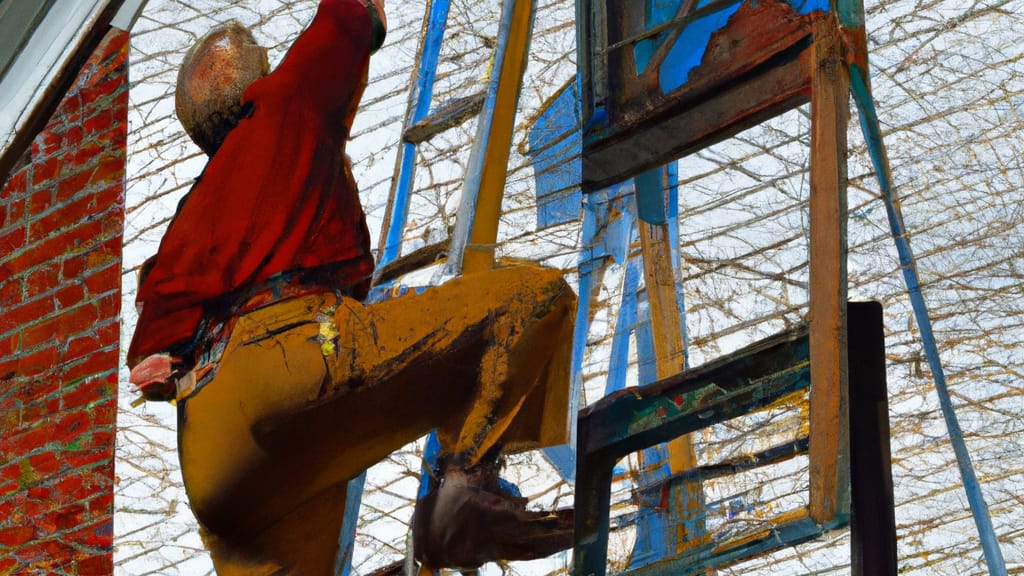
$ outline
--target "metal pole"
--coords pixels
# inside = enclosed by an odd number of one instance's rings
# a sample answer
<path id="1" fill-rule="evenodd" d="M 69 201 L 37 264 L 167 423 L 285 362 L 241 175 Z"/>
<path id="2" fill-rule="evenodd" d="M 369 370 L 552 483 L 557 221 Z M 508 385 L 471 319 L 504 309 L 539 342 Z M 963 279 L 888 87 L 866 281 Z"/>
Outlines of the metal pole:
<path id="1" fill-rule="evenodd" d="M 851 87 L 859 113 L 862 129 L 877 176 L 885 204 L 891 230 L 896 246 L 901 267 L 929 366 L 932 372 L 941 410 L 946 423 L 968 500 L 978 531 L 990 576 L 1002 576 L 1007 574 L 1006 566 L 982 491 L 952 403 L 926 303 L 920 288 L 920 283 L 898 200 L 894 195 L 891 171 L 868 81 L 859 66 L 853 64 L 850 68 Z"/>

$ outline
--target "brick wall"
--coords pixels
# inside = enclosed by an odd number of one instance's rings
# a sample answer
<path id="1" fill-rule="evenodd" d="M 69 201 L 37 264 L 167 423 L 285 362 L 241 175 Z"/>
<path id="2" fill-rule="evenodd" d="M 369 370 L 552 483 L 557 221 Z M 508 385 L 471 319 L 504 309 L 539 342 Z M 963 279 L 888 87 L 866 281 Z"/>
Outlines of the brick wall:
<path id="1" fill-rule="evenodd" d="M 26 163 L 14 170 L 0 192 L 0 574 L 112 574 L 114 452 L 119 334 L 120 280 L 128 90 L 126 65 L 128 33 L 112 29 L 96 50 L 42 133 L 35 140 Z"/>

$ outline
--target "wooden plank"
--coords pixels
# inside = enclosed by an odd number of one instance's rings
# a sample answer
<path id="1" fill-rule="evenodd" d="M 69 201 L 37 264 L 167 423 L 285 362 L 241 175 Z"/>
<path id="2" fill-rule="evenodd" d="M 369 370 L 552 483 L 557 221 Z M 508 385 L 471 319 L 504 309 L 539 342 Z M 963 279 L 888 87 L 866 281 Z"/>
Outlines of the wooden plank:
<path id="1" fill-rule="evenodd" d="M 810 237 L 810 353 L 812 386 L 810 404 L 810 515 L 813 520 L 823 524 L 849 511 L 849 470 L 846 323 L 846 218 L 846 136 L 850 102 L 848 76 L 842 59 L 840 35 L 833 20 L 827 20 L 816 29 L 812 53 Z"/>
<path id="2" fill-rule="evenodd" d="M 891 460 L 882 307 L 876 302 L 849 303 L 848 310 L 850 377 L 850 447 L 852 496 L 851 517 L 851 554 L 852 576 L 897 576 L 896 531 Z"/>
<path id="3" fill-rule="evenodd" d="M 437 134 L 463 123 L 473 117 L 477 116 L 483 108 L 487 93 L 481 93 L 476 94 L 457 99 L 448 103 L 435 112 L 423 118 L 405 130 L 403 134 L 403 141 L 415 144 L 428 140 Z"/>
<path id="4" fill-rule="evenodd" d="M 809 386 L 808 331 L 803 328 L 782 333 L 761 341 L 715 361 L 641 388 L 628 388 L 604 397 L 580 412 L 578 455 L 600 455 L 614 459 L 729 419 L 766 405 L 786 394 Z"/>
<path id="5" fill-rule="evenodd" d="M 449 239 L 440 242 L 424 246 L 398 258 L 380 267 L 375 271 L 374 284 L 383 284 L 397 279 L 403 275 L 426 267 L 444 258 L 448 251 Z"/>
<path id="6" fill-rule="evenodd" d="M 583 154 L 583 192 L 599 190 L 645 170 L 653 169 L 672 159 L 680 158 L 721 141 L 808 101 L 809 69 L 806 63 L 806 45 L 800 44 L 794 53 L 780 56 L 785 62 L 772 62 L 771 67 L 738 79 L 736 83 L 721 87 L 721 92 L 695 102 L 688 101 L 669 108 L 638 123 L 627 132 L 621 131 L 609 137 L 585 135 Z"/>

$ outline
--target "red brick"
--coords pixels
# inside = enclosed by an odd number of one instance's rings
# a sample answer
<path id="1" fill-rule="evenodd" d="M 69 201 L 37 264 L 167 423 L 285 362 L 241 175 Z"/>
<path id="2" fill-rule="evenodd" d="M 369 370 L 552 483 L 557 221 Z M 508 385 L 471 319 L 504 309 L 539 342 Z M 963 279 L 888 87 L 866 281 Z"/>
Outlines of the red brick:
<path id="1" fill-rule="evenodd" d="M 114 183 L 119 190 L 122 186 L 125 172 L 125 161 L 124 156 L 115 152 L 114 154 L 109 153 L 100 158 L 99 164 L 92 173 L 90 179 L 90 183 L 99 184 L 103 184 Z M 108 204 L 104 201 L 99 204 L 99 209 L 104 209 Z M 118 201 L 116 205 L 122 205 L 124 201 Z"/>
<path id="2" fill-rule="evenodd" d="M 94 429 L 99 429 L 103 427 L 109 426 L 113 427 L 116 423 L 117 411 L 117 407 L 116 402 L 111 402 L 93 406 L 90 410 L 94 425 Z M 116 379 L 116 371 L 111 373 Z M 116 364 L 116 360 L 111 363 Z"/>
<path id="3" fill-rule="evenodd" d="M 14 481 L 6 483 L 0 483 L 0 498 L 3 498 L 10 494 L 11 494 L 20 490 L 20 484 Z"/>
<path id="4" fill-rule="evenodd" d="M 0 233 L 0 254 L 4 255 L 9 254 L 25 245 L 26 235 L 25 227 L 19 226 Z M 0 261 L 8 260 L 5 256 L 0 256 Z"/>
<path id="5" fill-rule="evenodd" d="M 129 102 L 129 89 L 123 89 L 115 95 L 111 102 L 111 107 L 120 110 L 126 110 Z M 127 129 L 127 120 L 123 120 L 120 124 L 121 129 L 126 135 Z"/>
<path id="6" fill-rule="evenodd" d="M 7 336 L 0 337 L 0 358 L 9 358 L 13 357 L 15 353 L 19 351 L 20 347 L 20 332 L 15 332 Z M 0 304 L 0 308 L 2 308 L 4 304 Z"/>
<path id="7" fill-rule="evenodd" d="M 52 397 L 33 402 L 25 405 L 21 411 L 20 426 L 30 426 L 45 418 L 49 417 L 60 410 L 61 402 L 61 397 Z"/>
<path id="8" fill-rule="evenodd" d="M 95 162 L 103 152 L 109 148 L 109 144 L 101 140 L 89 141 L 84 143 L 75 150 L 74 159 L 74 164 L 80 168 Z"/>
<path id="9" fill-rule="evenodd" d="M 124 122 L 117 122 L 110 129 L 98 138 L 108 144 L 108 149 L 113 151 L 116 156 L 123 159 L 124 154 L 118 151 L 125 149 L 127 134 L 127 124 Z M 128 93 L 124 91 L 123 95 L 126 99 Z M 114 101 L 118 101 L 122 98 L 118 96 Z"/>
<path id="10" fill-rule="evenodd" d="M 29 464 L 38 477 L 48 477 L 57 473 L 60 468 L 60 461 L 54 453 L 50 452 L 46 452 L 35 455 L 29 458 Z"/>
<path id="11" fill-rule="evenodd" d="M 105 178 L 113 182 L 94 180 L 97 185 L 105 185 L 107 187 L 93 195 L 96 201 L 95 208 L 95 213 L 100 214 L 112 213 L 115 219 L 119 221 L 123 219 L 124 194 L 123 177 L 123 163 L 117 167 L 115 177 Z M 108 172 L 103 167 L 115 166 L 115 162 L 108 162 L 102 166 L 98 167 L 94 175 L 103 175 Z"/>
<path id="12" fill-rule="evenodd" d="M 51 512 L 59 503 L 52 499 L 33 499 L 25 498 L 21 504 L 22 517 L 25 518 L 37 519 Z M 43 526 L 37 524 L 37 527 L 42 528 Z"/>
<path id="13" fill-rule="evenodd" d="M 17 358 L 12 357 L 7 359 L 0 359 L 0 383 L 6 386 L 13 386 L 18 380 L 16 371 L 17 365 Z"/>
<path id="14" fill-rule="evenodd" d="M 59 495 L 55 498 L 61 501 L 76 501 L 90 495 L 95 491 L 96 483 L 86 482 L 82 475 L 78 474 L 64 474 L 57 482 L 54 487 L 55 490 Z"/>
<path id="15" fill-rule="evenodd" d="M 97 337 L 87 334 L 72 339 L 68 342 L 66 352 L 61 356 L 65 362 L 70 362 L 87 355 L 94 353 L 103 348 L 103 344 Z"/>
<path id="16" fill-rule="evenodd" d="M 67 464 L 70 470 L 75 470 L 90 467 L 98 463 L 107 463 L 112 465 L 113 461 L 113 451 L 108 447 L 103 447 L 87 450 L 69 452 L 65 453 L 64 460 Z"/>
<path id="17" fill-rule="evenodd" d="M 14 226 L 22 223 L 24 216 L 26 201 L 24 198 L 17 198 L 8 205 L 7 212 L 7 219 L 3 226 Z"/>
<path id="18" fill-rule="evenodd" d="M 56 378 L 50 377 L 48 378 L 27 378 L 18 387 L 14 397 L 26 404 L 55 394 L 59 389 L 59 383 Z"/>
<path id="19" fill-rule="evenodd" d="M 66 414 L 62 416 L 56 425 L 52 427 L 52 439 L 60 444 L 65 445 L 89 432 L 91 427 L 91 419 L 89 414 L 80 411 Z"/>
<path id="20" fill-rule="evenodd" d="M 77 280 L 82 274 L 86 267 L 86 256 L 83 255 L 66 257 L 61 264 L 61 274 L 63 279 L 68 280 Z"/>
<path id="21" fill-rule="evenodd" d="M 76 278 L 61 277 L 65 284 L 53 295 L 54 304 L 57 310 L 62 310 L 73 307 L 83 302 L 85 298 L 85 291 L 83 286 L 77 283 L 73 283 L 69 284 L 67 281 L 76 282 Z"/>
<path id="22" fill-rule="evenodd" d="M 32 165 L 33 176 L 32 181 L 33 186 L 38 186 L 43 185 L 57 177 L 60 173 L 65 161 L 63 156 L 54 156 Z"/>
<path id="23" fill-rule="evenodd" d="M 48 444 L 53 441 L 53 433 L 52 426 L 46 426 L 44 422 L 9 436 L 5 436 L 2 442 L 0 442 L 0 458 L 13 458 L 19 455 L 25 454 Z M 16 482 L 14 487 L 19 488 L 20 484 Z M 4 492 L 0 489 L 0 497 Z"/>
<path id="24" fill-rule="evenodd" d="M 17 429 L 20 425 L 20 411 L 17 409 L 8 409 L 0 409 L 0 430 L 9 431 Z M 4 445 L 0 441 L 0 453 L 3 453 L 2 446 Z"/>
<path id="25" fill-rule="evenodd" d="M 82 144 L 86 134 L 77 117 L 73 118 L 65 118 L 65 121 L 71 120 L 68 129 L 61 134 L 62 140 L 62 149 L 70 151 L 78 149 Z M 76 114 L 76 116 L 81 113 L 80 108 L 73 111 L 68 111 Z"/>
<path id="26" fill-rule="evenodd" d="M 32 571 L 32 574 L 46 574 L 54 576 L 59 572 L 52 571 L 80 553 L 58 539 L 49 538 L 44 540 L 36 540 L 31 545 L 19 549 L 18 554 Z M 48 534 L 41 534 L 40 537 L 51 536 Z M 68 574 L 65 570 L 58 574 Z"/>
<path id="27" fill-rule="evenodd" d="M 59 151 L 62 147 L 62 140 L 60 135 L 49 130 L 44 130 L 38 134 L 32 145 L 32 155 L 33 159 L 41 158 L 49 156 Z"/>
<path id="28" fill-rule="evenodd" d="M 30 526 L 18 526 L 14 527 L 0 529 L 0 543 L 12 548 L 26 543 L 32 540 L 35 536 L 35 529 Z"/>
<path id="29" fill-rule="evenodd" d="M 30 302 L 18 305 L 12 304 L 10 308 L 7 308 L 2 316 L 0 316 L 0 332 L 4 332 L 18 328 L 46 317 L 54 311 L 54 305 L 52 299 L 46 298 L 40 298 Z"/>
<path id="30" fill-rule="evenodd" d="M 95 330 L 95 332 L 100 341 L 108 345 L 113 344 L 117 345 L 120 341 L 120 324 L 118 316 L 112 315 L 106 323 L 100 323 Z"/>
<path id="31" fill-rule="evenodd" d="M 86 119 L 83 124 L 83 128 L 86 135 L 91 136 L 99 135 L 107 131 L 110 127 L 114 125 L 117 116 L 116 111 L 110 108 L 104 107 L 99 110 L 91 116 Z"/>
<path id="32" fill-rule="evenodd" d="M 27 490 L 27 497 L 31 499 L 37 500 L 50 501 L 53 497 L 53 490 L 51 486 L 33 486 Z"/>
<path id="33" fill-rule="evenodd" d="M 34 377 L 46 374 L 52 374 L 56 367 L 59 356 L 56 346 L 51 345 L 26 355 L 18 359 L 17 370 L 19 375 L 23 377 Z"/>
<path id="34" fill-rule="evenodd" d="M 62 376 L 65 382 L 69 384 L 73 382 L 82 381 L 117 369 L 117 361 L 108 354 L 102 352 L 98 352 L 83 358 L 69 362 L 62 366 Z"/>
<path id="35" fill-rule="evenodd" d="M 93 430 L 92 437 L 93 445 L 98 447 L 105 446 L 109 446 L 113 447 L 115 442 L 114 435 L 114 430 L 111 428 L 96 428 Z M 109 384 L 112 388 L 116 383 L 116 377 Z"/>
<path id="36" fill-rule="evenodd" d="M 111 253 L 104 250 L 97 250 L 88 254 L 89 275 L 84 278 L 84 283 L 90 295 L 99 295 L 121 288 L 121 262 L 119 253 Z M 120 244 L 120 239 L 115 238 L 118 244 Z"/>
<path id="37" fill-rule="evenodd" d="M 88 509 L 83 505 L 79 504 L 75 504 L 59 510 L 55 514 L 55 523 L 58 530 L 67 530 L 78 526 L 81 522 L 84 516 L 88 516 Z"/>
<path id="38" fill-rule="evenodd" d="M 90 185 L 93 169 L 85 169 L 61 179 L 57 186 L 56 199 L 56 203 L 63 203 L 76 197 L 85 190 Z M 84 201 L 80 205 L 86 207 L 91 203 L 92 195 L 83 199 Z M 74 214 L 82 216 L 88 215 L 80 210 Z M 66 206 L 61 208 L 63 214 L 68 215 Z"/>
<path id="39" fill-rule="evenodd" d="M 52 206 L 53 202 L 53 192 L 52 188 L 45 188 L 32 193 L 28 199 L 28 214 L 31 218 L 43 212 Z"/>
<path id="40" fill-rule="evenodd" d="M 84 304 L 71 309 L 65 310 L 60 314 L 47 319 L 35 325 L 25 327 L 22 337 L 22 348 L 29 349 L 41 343 L 63 340 L 70 336 L 86 331 L 99 320 L 99 314 L 96 305 Z"/>
<path id="41" fill-rule="evenodd" d="M 66 230 L 61 233 L 36 244 L 29 250 L 9 262 L 10 266 L 15 269 L 22 270 L 28 269 L 48 261 L 58 254 L 66 257 L 69 254 L 80 253 L 95 245 L 104 232 L 104 223 L 98 220 L 88 220 Z"/>
<path id="42" fill-rule="evenodd" d="M 29 223 L 29 238 L 34 241 L 42 240 L 53 236 L 60 231 L 91 215 L 95 200 L 90 194 L 72 201 Z M 60 184 L 59 191 L 63 188 L 64 183 Z M 60 253 L 52 255 L 58 256 Z"/>
<path id="43" fill-rule="evenodd" d="M 77 542 L 89 546 L 97 548 L 110 548 L 113 543 L 113 524 L 112 519 L 103 519 L 81 528 L 68 536 L 66 541 L 73 542 Z"/>
<path id="44" fill-rule="evenodd" d="M 20 465 L 15 462 L 11 462 L 4 465 L 0 470 L 0 483 L 16 480 L 20 475 Z M 0 519 L 4 518 L 0 515 Z"/>
<path id="45" fill-rule="evenodd" d="M 107 54 L 97 64 L 96 69 L 97 75 L 106 76 L 124 74 L 125 55 L 126 55 L 125 47 L 128 34 L 129 33 L 125 32 L 119 35 L 112 33 L 107 35 L 98 51 Z"/>
<path id="46" fill-rule="evenodd" d="M 9 391 L 0 401 L 0 462 L 10 463 L 0 469 L 0 526 L 10 527 L 14 521 L 35 528 L 31 542 L 18 547 L 19 564 L 0 563 L 0 573 L 26 569 L 35 573 L 112 574 L 112 489 L 119 327 L 120 249 L 123 221 L 127 82 L 125 66 L 128 34 L 112 33 L 106 37 L 73 91 L 65 97 L 50 125 L 33 143 L 33 163 L 7 181 L 0 199 L 0 238 L 17 245 L 0 245 L 0 278 L 14 280 L 0 285 L 0 390 Z M 26 378 L 26 366 L 30 372 L 59 371 L 59 376 Z M 88 289 L 106 296 L 87 302 Z M 8 540 L 27 536 L 5 531 Z M 64 378 L 67 389 L 55 389 Z M 34 198 L 25 191 L 34 184 Z M 54 480 L 38 483 L 40 477 Z"/>
<path id="47" fill-rule="evenodd" d="M 58 287 L 60 280 L 60 266 L 59 262 L 53 262 L 31 272 L 26 278 L 25 283 L 25 300 L 31 300 Z"/>
<path id="48" fill-rule="evenodd" d="M 114 569 L 112 555 L 108 553 L 103 553 L 79 561 L 77 564 L 77 572 L 78 576 L 107 576 L 113 573 Z"/>
<path id="49" fill-rule="evenodd" d="M 6 457 L 12 457 L 18 454 L 24 454 L 52 444 L 59 446 L 66 445 L 86 434 L 90 431 L 91 419 L 89 414 L 82 412 L 57 415 L 21 432 L 5 438 L 0 448 L 0 453 L 7 452 Z M 83 464 L 75 464 L 67 460 L 62 455 L 62 464 L 66 463 L 75 469 Z"/>
<path id="50" fill-rule="evenodd" d="M 24 510 L 27 499 L 24 492 L 20 492 L 0 501 L 0 518 L 4 519 L 1 523 L 8 525 L 22 524 L 25 514 Z"/>
<path id="51" fill-rule="evenodd" d="M 62 409 L 69 410 L 82 407 L 92 403 L 111 398 L 112 396 L 112 389 L 99 379 L 95 380 L 87 380 L 80 383 L 72 389 L 63 393 L 61 397 Z"/>
<path id="52" fill-rule="evenodd" d="M 122 74 L 103 81 L 81 92 L 83 108 L 89 105 L 104 97 L 112 95 L 125 84 L 125 79 Z"/>
<path id="53" fill-rule="evenodd" d="M 0 309 L 7 311 L 11 309 L 17 301 L 21 301 L 23 297 L 22 292 L 23 287 L 21 278 L 9 278 L 4 281 L 0 282 Z"/>
<path id="54" fill-rule="evenodd" d="M 114 496 L 113 491 L 105 491 L 88 502 L 89 510 L 96 515 L 110 514 L 113 512 Z"/>
<path id="55" fill-rule="evenodd" d="M 7 182 L 3 184 L 3 189 L 4 195 L 9 197 L 17 195 L 24 192 L 27 188 L 28 176 L 27 168 L 17 171 L 8 178 Z"/>

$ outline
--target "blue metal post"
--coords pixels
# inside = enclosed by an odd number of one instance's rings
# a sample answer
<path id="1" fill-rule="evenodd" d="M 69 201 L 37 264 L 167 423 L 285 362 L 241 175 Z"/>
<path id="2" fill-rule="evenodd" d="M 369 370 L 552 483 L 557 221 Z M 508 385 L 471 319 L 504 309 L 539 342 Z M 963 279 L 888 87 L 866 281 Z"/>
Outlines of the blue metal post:
<path id="1" fill-rule="evenodd" d="M 892 234 L 895 241 L 901 267 L 929 366 L 932 372 L 940 405 L 947 427 L 971 510 L 975 520 L 990 576 L 1007 575 L 1006 566 L 981 488 L 978 480 L 952 403 L 926 303 L 920 287 L 920 283 L 898 200 L 894 195 L 892 177 L 877 115 L 866 76 L 859 66 L 853 64 L 850 68 L 851 89 L 859 112 L 862 129 L 883 195 Z"/>
<path id="2" fill-rule="evenodd" d="M 502 72 L 505 64 L 508 50 L 515 41 L 512 35 L 516 13 L 519 3 L 530 3 L 530 27 L 536 15 L 536 0 L 503 0 L 501 17 L 491 76 L 483 109 L 478 120 L 476 137 L 470 152 L 462 195 L 458 209 L 455 227 L 452 234 L 445 269 L 446 274 L 454 276 L 461 273 L 465 251 L 472 235 L 485 166 L 494 152 L 489 149 L 496 114 L 514 114 L 515 110 L 496 110 Z M 529 37 L 525 47 L 511 47 L 528 51 Z M 509 78 L 505 81 L 518 81 L 522 80 Z"/>
<path id="3" fill-rule="evenodd" d="M 450 7 L 450 0 L 432 0 L 429 7 L 429 15 L 419 65 L 418 79 L 414 87 L 411 99 L 416 102 L 407 125 L 412 125 L 429 115 L 440 51 Z M 399 255 L 408 214 L 409 204 L 415 173 L 416 145 L 404 142 L 399 148 L 400 160 L 400 169 L 392 202 L 391 218 L 387 224 L 387 234 L 380 261 L 380 266 L 391 262 Z"/>

